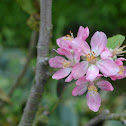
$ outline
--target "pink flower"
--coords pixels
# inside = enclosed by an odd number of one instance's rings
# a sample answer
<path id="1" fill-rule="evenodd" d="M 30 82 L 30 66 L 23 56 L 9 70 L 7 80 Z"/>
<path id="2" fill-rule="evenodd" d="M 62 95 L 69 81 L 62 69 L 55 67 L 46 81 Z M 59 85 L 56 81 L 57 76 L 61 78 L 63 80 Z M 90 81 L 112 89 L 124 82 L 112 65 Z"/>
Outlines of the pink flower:
<path id="1" fill-rule="evenodd" d="M 60 69 L 56 72 L 54 74 L 52 77 L 52 78 L 57 80 L 67 77 L 65 81 L 66 82 L 70 82 L 73 78 L 72 74 L 70 74 L 74 65 L 80 61 L 80 57 L 81 51 L 79 50 L 75 50 L 74 53 L 71 53 L 70 51 L 60 48 L 57 50 L 57 53 L 61 55 L 64 55 L 69 59 L 67 60 L 64 58 L 60 56 L 55 56 L 55 57 L 50 59 L 49 61 L 49 65 L 54 68 L 62 68 Z"/>
<path id="2" fill-rule="evenodd" d="M 111 54 L 107 49 L 106 46 L 107 42 L 107 38 L 105 34 L 105 33 L 96 31 L 98 32 L 95 32 L 92 38 L 91 39 L 91 50 L 90 47 L 86 45 L 85 49 L 85 51 L 83 47 L 83 57 L 84 61 L 81 62 L 76 64 L 72 70 L 72 74 L 74 79 L 77 79 L 83 77 L 86 73 L 86 79 L 93 82 L 98 75 L 99 73 L 99 71 L 106 77 L 114 76 L 115 75 L 119 72 L 119 68 L 117 64 L 111 59 L 108 58 L 112 55 Z M 105 56 L 105 54 L 108 54 L 108 56 Z"/>
<path id="3" fill-rule="evenodd" d="M 77 86 L 73 89 L 72 94 L 74 96 L 80 95 L 79 96 L 83 94 L 88 90 L 86 97 L 88 106 L 89 108 L 90 109 L 95 112 L 97 112 L 98 111 L 100 106 L 101 106 L 101 99 L 100 95 L 97 91 L 97 87 L 103 90 L 108 91 L 113 91 L 114 89 L 111 84 L 110 82 L 109 84 L 109 82 L 105 80 L 101 80 L 96 82 L 91 82 L 87 80 L 85 76 L 77 80 L 76 85 Z"/>
<path id="4" fill-rule="evenodd" d="M 80 26 L 78 31 L 77 36 L 75 39 L 72 32 L 71 35 L 67 35 L 57 39 L 56 41 L 58 46 L 61 48 L 65 49 L 66 50 L 73 51 L 77 49 L 83 49 L 84 47 L 87 43 L 85 40 L 86 40 L 89 35 L 89 31 L 88 27 L 84 28 L 85 27 Z"/>
<path id="5" fill-rule="evenodd" d="M 115 60 L 115 63 L 119 66 L 120 70 L 116 75 L 112 76 L 111 75 L 111 79 L 115 81 L 117 79 L 122 79 L 126 77 L 126 66 L 124 66 L 122 61 L 126 61 L 126 59 L 124 58 L 119 58 Z"/>

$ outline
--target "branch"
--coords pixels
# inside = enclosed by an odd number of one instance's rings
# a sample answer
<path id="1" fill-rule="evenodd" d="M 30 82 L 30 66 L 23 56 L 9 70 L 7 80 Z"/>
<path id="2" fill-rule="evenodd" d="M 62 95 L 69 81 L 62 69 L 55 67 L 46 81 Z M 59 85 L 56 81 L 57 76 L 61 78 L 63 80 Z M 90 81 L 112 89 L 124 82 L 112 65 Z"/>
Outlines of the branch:
<path id="1" fill-rule="evenodd" d="M 117 114 L 115 113 L 110 113 L 109 110 L 104 110 L 102 113 L 92 119 L 86 124 L 83 126 L 94 126 L 106 120 L 118 120 L 125 124 L 126 124 L 126 119 L 125 121 L 126 115 L 126 113 Z"/>
<path id="2" fill-rule="evenodd" d="M 36 71 L 35 80 L 35 84 L 33 84 L 29 97 L 27 101 L 25 109 L 20 122 L 19 125 L 20 126 L 32 126 L 33 121 L 35 117 L 36 112 L 38 109 L 39 104 L 41 100 L 44 87 L 45 82 L 46 84 L 47 78 L 47 74 L 48 72 L 47 65 L 43 62 L 41 64 L 40 59 L 44 59 L 45 63 L 47 61 L 45 60 L 48 56 L 49 52 L 49 43 L 50 39 L 51 23 L 51 16 L 52 0 L 40 0 L 40 26 L 39 39 L 37 47 L 37 62 Z"/>
<path id="3" fill-rule="evenodd" d="M 22 70 L 15 81 L 13 85 L 8 94 L 9 97 L 12 97 L 15 90 L 20 84 L 22 79 L 23 79 L 24 76 L 27 71 L 28 67 L 32 57 L 33 53 L 33 51 L 35 47 L 37 40 L 38 36 L 38 32 L 36 31 L 32 31 L 31 39 L 30 42 L 28 54 L 26 58 L 26 64 L 25 62 L 24 66 Z"/>

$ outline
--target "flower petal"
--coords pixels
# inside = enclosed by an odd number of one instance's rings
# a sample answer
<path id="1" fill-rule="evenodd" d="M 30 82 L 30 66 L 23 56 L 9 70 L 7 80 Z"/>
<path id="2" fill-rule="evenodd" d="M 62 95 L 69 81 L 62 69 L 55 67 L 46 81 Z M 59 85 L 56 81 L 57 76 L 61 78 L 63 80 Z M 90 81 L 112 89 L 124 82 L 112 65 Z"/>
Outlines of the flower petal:
<path id="1" fill-rule="evenodd" d="M 86 40 L 89 35 L 89 28 L 88 27 L 84 28 L 85 27 L 80 26 L 78 31 L 77 36 L 78 37 L 81 39 Z"/>
<path id="2" fill-rule="evenodd" d="M 99 81 L 95 84 L 101 89 L 107 91 L 113 91 L 114 89 L 110 82 L 109 82 L 105 80 L 100 80 L 102 81 Z"/>
<path id="3" fill-rule="evenodd" d="M 103 32 L 97 32 L 99 31 L 95 32 L 92 38 L 91 39 L 91 47 L 92 53 L 94 51 L 96 56 L 100 55 L 105 48 L 107 43 L 107 37 L 105 33 Z"/>
<path id="4" fill-rule="evenodd" d="M 72 53 L 68 50 L 62 48 L 58 48 L 56 52 L 60 55 L 65 55 L 68 59 L 73 61 L 73 57 Z"/>
<path id="5" fill-rule="evenodd" d="M 100 70 L 104 75 L 105 76 L 109 77 L 110 76 L 116 75 L 119 71 L 120 70 L 118 66 L 113 60 L 109 59 L 103 59 L 99 60 L 98 62 L 96 62 L 98 67 Z"/>
<path id="6" fill-rule="evenodd" d="M 88 62 L 87 61 L 83 61 L 79 63 L 78 63 L 73 67 L 72 72 L 73 78 L 76 79 L 80 78 L 84 76 L 87 70 L 88 66 Z"/>
<path id="7" fill-rule="evenodd" d="M 118 66 L 122 66 L 123 64 L 122 60 L 123 61 L 126 61 L 126 59 L 121 57 L 122 58 L 117 58 L 115 61 L 115 62 Z"/>
<path id="8" fill-rule="evenodd" d="M 87 88 L 88 85 L 86 84 L 82 85 L 78 85 L 73 89 L 72 94 L 74 96 L 80 95 L 78 96 L 80 96 L 86 92 Z"/>
<path id="9" fill-rule="evenodd" d="M 77 37 L 73 40 L 72 41 L 72 47 L 74 50 L 77 49 L 81 49 L 84 54 L 86 54 L 90 53 L 90 48 L 87 42 Z"/>
<path id="10" fill-rule="evenodd" d="M 63 61 L 68 61 L 66 59 L 60 56 L 55 56 L 55 57 L 50 59 L 49 61 L 49 65 L 54 68 L 63 68 L 63 64 L 62 66 Z"/>
<path id="11" fill-rule="evenodd" d="M 85 54 L 91 53 L 90 52 L 90 47 L 86 41 L 84 41 L 81 45 L 82 52 Z"/>
<path id="12" fill-rule="evenodd" d="M 65 80 L 65 82 L 69 82 L 72 81 L 73 77 L 71 73 Z"/>
<path id="13" fill-rule="evenodd" d="M 59 38 L 56 40 L 57 44 L 60 48 L 63 48 L 67 50 L 71 50 L 72 48 L 72 38 L 70 41 L 68 37 L 62 37 L 60 38 Z"/>
<path id="14" fill-rule="evenodd" d="M 75 63 L 78 63 L 80 60 L 81 51 L 82 50 L 78 49 L 74 51 L 74 59 Z"/>
<path id="15" fill-rule="evenodd" d="M 95 94 L 97 93 L 89 92 L 89 90 L 86 96 L 87 102 L 89 109 L 90 109 L 95 112 L 97 112 L 98 111 L 100 106 L 101 106 L 101 98 L 99 93 Z"/>
<path id="16" fill-rule="evenodd" d="M 126 77 L 126 66 L 120 66 L 120 70 L 116 75 L 112 76 L 111 75 L 111 79 L 115 81 L 117 79 L 122 79 Z"/>
<path id="17" fill-rule="evenodd" d="M 88 69 L 87 71 L 86 78 L 87 80 L 91 81 L 91 82 L 95 80 L 95 79 L 99 74 L 99 68 L 95 65 L 92 64 Z"/>
<path id="18" fill-rule="evenodd" d="M 52 77 L 54 79 L 58 80 L 63 78 L 69 75 L 72 69 L 73 68 L 61 68 L 63 69 L 59 69 L 57 72 L 56 71 Z"/>
<path id="19" fill-rule="evenodd" d="M 106 49 L 101 53 L 101 58 L 103 59 L 107 59 L 111 57 L 112 57 L 112 53 L 110 52 L 108 48 L 104 48 Z"/>
<path id="20" fill-rule="evenodd" d="M 63 39 L 64 41 L 64 36 L 59 38 L 56 40 L 57 45 L 60 47 L 60 44 Z"/>
<path id="21" fill-rule="evenodd" d="M 85 76 L 80 78 L 76 81 L 76 85 L 80 85 L 87 84 L 89 82 L 86 78 Z"/>

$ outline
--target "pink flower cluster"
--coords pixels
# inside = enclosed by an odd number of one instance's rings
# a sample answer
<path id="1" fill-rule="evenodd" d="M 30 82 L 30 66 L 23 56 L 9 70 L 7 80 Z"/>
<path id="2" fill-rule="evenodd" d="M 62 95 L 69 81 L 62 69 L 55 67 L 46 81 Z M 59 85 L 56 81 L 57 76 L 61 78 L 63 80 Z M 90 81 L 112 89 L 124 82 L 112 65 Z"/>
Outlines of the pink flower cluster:
<path id="1" fill-rule="evenodd" d="M 117 58 L 117 56 L 121 56 L 119 55 L 126 52 L 122 49 L 126 47 L 124 45 L 123 47 L 117 46 L 114 50 L 106 47 L 107 43 L 107 37 L 105 33 L 103 32 L 98 32 L 100 31 L 95 32 L 91 39 L 90 43 L 91 47 L 88 45 L 89 44 L 85 41 L 89 35 L 89 31 L 88 27 L 84 28 L 85 27 L 80 26 L 76 38 L 74 38 L 73 34 L 65 36 L 58 38 L 56 42 L 59 47 L 56 51 L 59 55 L 62 55 L 66 57 L 67 58 L 65 58 L 61 56 L 54 56 L 56 57 L 50 59 L 49 62 L 50 66 L 54 68 L 60 68 L 57 72 L 56 71 L 52 77 L 52 78 L 58 80 L 67 77 L 64 82 L 69 82 L 73 80 L 77 80 L 76 83 L 76 87 L 73 89 L 72 94 L 74 96 L 81 95 L 85 93 L 88 89 L 86 96 L 88 106 L 92 111 L 96 112 L 98 111 L 100 106 L 101 106 L 101 98 L 97 88 L 99 88 L 106 91 L 113 91 L 113 87 L 110 82 L 101 79 L 101 77 L 109 77 L 113 80 L 125 78 L 126 76 L 126 68 L 123 64 L 123 63 L 126 59 L 121 57 L 122 58 Z"/>

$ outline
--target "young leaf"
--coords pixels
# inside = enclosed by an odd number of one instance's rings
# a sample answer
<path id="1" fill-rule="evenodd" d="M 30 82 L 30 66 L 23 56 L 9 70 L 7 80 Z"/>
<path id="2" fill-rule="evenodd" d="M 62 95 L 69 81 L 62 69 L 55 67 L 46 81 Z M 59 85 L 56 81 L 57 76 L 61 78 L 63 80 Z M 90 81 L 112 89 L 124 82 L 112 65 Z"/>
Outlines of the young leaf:
<path id="1" fill-rule="evenodd" d="M 117 35 L 116 35 L 107 39 L 107 48 L 111 48 L 114 49 L 117 45 L 121 45 L 125 39 L 125 36 L 119 34 Z"/>

